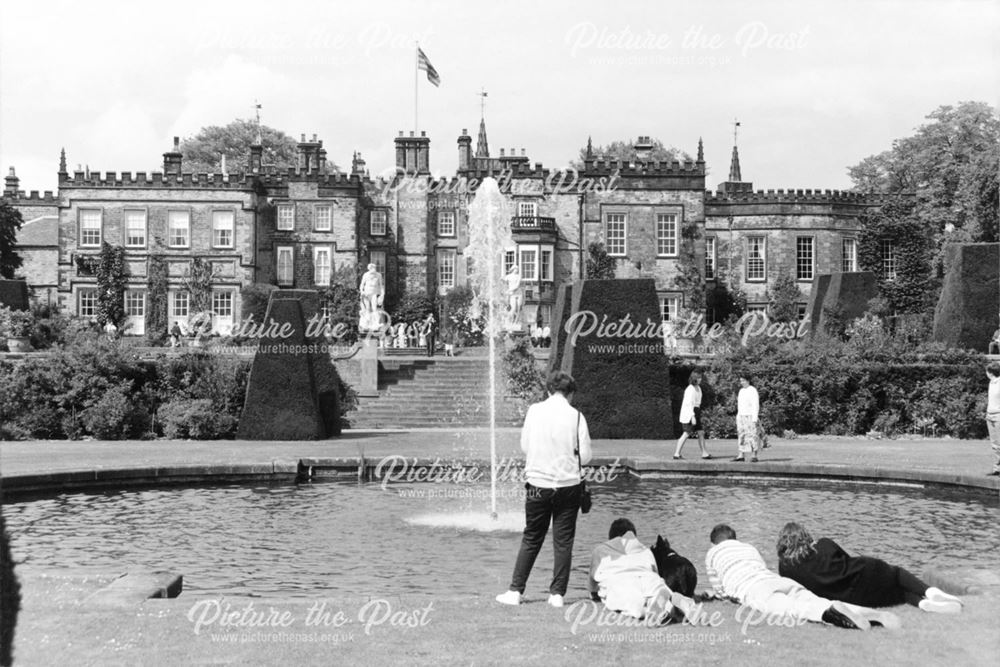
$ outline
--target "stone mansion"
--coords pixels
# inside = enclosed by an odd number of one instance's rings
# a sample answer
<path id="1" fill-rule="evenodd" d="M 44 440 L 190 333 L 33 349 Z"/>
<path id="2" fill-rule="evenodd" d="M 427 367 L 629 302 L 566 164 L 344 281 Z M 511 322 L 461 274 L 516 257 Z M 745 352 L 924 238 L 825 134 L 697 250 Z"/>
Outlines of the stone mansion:
<path id="1" fill-rule="evenodd" d="M 654 278 L 664 318 L 671 318 L 688 305 L 677 280 L 684 261 L 695 265 L 708 291 L 722 282 L 743 289 L 751 309 L 764 308 L 773 278 L 788 271 L 800 286 L 803 313 L 815 274 L 856 271 L 860 213 L 880 200 L 851 192 L 808 190 L 753 190 L 753 183 L 742 180 L 738 151 L 734 145 L 728 180 L 706 191 L 706 171 L 700 139 L 695 161 L 665 163 L 648 159 L 651 141 L 640 136 L 635 162 L 611 161 L 588 152 L 579 171 L 546 169 L 513 149 L 491 156 L 483 121 L 476 142 L 464 129 L 457 139 L 458 172 L 450 178 L 432 176 L 429 137 L 401 133 L 395 138 L 396 176 L 390 179 L 372 178 L 356 152 L 349 173 L 330 173 L 322 140 L 301 138 L 297 165 L 280 173 L 262 164 L 263 146 L 256 144 L 238 174 L 187 173 L 178 142 L 163 157 L 162 173 L 67 171 L 65 153 L 60 158 L 57 193 L 24 192 L 11 166 L 2 197 L 20 210 L 25 221 L 16 246 L 25 263 L 19 273 L 28 280 L 34 299 L 56 304 L 66 312 L 89 318 L 97 312 L 96 279 L 81 269 L 77 257 L 98 254 L 103 242 L 125 247 L 130 281 L 124 301 L 131 334 L 143 334 L 148 310 L 147 277 L 151 255 L 160 254 L 168 266 L 168 321 L 187 321 L 191 300 L 183 282 L 192 258 L 202 258 L 213 267 L 212 304 L 214 330 L 224 334 L 241 318 L 240 288 L 254 282 L 309 289 L 328 287 L 341 266 L 374 263 L 385 277 L 390 304 L 404 293 L 443 294 L 466 281 L 469 206 L 478 182 L 492 174 L 510 200 L 514 243 L 505 260 L 520 267 L 525 298 L 524 321 L 550 323 L 558 286 L 584 276 L 588 244 L 602 241 L 621 278 Z"/>

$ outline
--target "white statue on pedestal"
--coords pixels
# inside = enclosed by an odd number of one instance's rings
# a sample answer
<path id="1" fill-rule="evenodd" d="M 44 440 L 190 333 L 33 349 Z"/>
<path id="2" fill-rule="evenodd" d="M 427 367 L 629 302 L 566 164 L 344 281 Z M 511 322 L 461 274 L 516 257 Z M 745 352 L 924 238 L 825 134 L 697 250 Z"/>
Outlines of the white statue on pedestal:
<path id="1" fill-rule="evenodd" d="M 504 279 L 507 284 L 508 298 L 508 320 L 507 329 L 513 331 L 521 329 L 520 317 L 520 313 L 523 303 L 523 295 L 521 287 L 521 281 L 520 268 L 515 264 L 510 269 Z"/>
<path id="2" fill-rule="evenodd" d="M 359 287 L 360 297 L 360 307 L 359 330 L 363 332 L 379 330 L 381 324 L 380 317 L 380 310 L 383 304 L 385 293 L 385 286 L 382 276 L 377 270 L 375 264 L 369 264 L 366 272 L 362 277 Z"/>

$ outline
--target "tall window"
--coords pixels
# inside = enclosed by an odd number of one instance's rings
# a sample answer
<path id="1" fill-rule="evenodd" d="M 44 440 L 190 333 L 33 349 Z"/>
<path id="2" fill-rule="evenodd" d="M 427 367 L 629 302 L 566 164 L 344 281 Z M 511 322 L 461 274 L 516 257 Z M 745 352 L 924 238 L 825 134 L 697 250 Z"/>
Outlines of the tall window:
<path id="1" fill-rule="evenodd" d="M 606 233 L 607 251 L 610 256 L 624 256 L 626 253 L 626 214 L 622 213 L 608 213 L 605 218 L 606 224 Z"/>
<path id="2" fill-rule="evenodd" d="M 234 244 L 234 213 L 231 211 L 214 211 L 212 215 L 213 221 L 213 247 L 232 248 Z"/>
<path id="3" fill-rule="evenodd" d="M 375 264 L 377 271 L 385 276 L 386 268 L 386 252 L 383 250 L 371 250 L 369 253 L 369 263 Z"/>
<path id="4" fill-rule="evenodd" d="M 170 318 L 176 320 L 186 319 L 188 317 L 190 308 L 189 295 L 187 291 L 180 290 L 170 292 Z"/>
<path id="5" fill-rule="evenodd" d="M 168 246 L 172 248 L 185 248 L 189 246 L 190 240 L 190 211 L 168 211 Z"/>
<path id="6" fill-rule="evenodd" d="M 127 247 L 145 247 L 147 231 L 146 214 L 145 210 L 125 210 L 126 244 Z"/>
<path id="7" fill-rule="evenodd" d="M 523 280 L 538 280 L 537 269 L 538 267 L 537 248 L 521 248 L 519 251 L 521 276 Z"/>
<path id="8" fill-rule="evenodd" d="M 212 307 L 213 331 L 222 335 L 228 335 L 232 332 L 233 325 L 234 307 L 233 309 L 234 293 L 232 290 L 218 290 L 212 292 Z"/>
<path id="9" fill-rule="evenodd" d="M 761 236 L 749 236 L 747 241 L 746 276 L 747 281 L 764 281 L 766 278 L 766 248 L 765 237 Z"/>
<path id="10" fill-rule="evenodd" d="M 295 209 L 293 204 L 280 204 L 277 208 L 277 230 L 294 230 L 295 213 Z"/>
<path id="11" fill-rule="evenodd" d="M 857 243 L 855 238 L 844 238 L 842 244 L 842 272 L 853 272 L 857 271 Z"/>
<path id="12" fill-rule="evenodd" d="M 438 211 L 438 236 L 451 237 L 455 236 L 455 211 Z"/>
<path id="13" fill-rule="evenodd" d="M 676 256 L 678 244 L 677 235 L 677 214 L 657 214 L 656 219 L 657 249 L 658 256 Z"/>
<path id="14" fill-rule="evenodd" d="M 313 260 L 314 266 L 314 281 L 316 285 L 323 286 L 327 286 L 330 284 L 331 272 L 331 251 L 329 246 L 324 247 L 315 247 Z"/>
<path id="15" fill-rule="evenodd" d="M 885 280 L 895 280 L 897 276 L 897 261 L 894 241 L 886 239 L 880 242 L 880 251 L 882 263 L 882 275 Z"/>
<path id="16" fill-rule="evenodd" d="M 331 231 L 332 227 L 332 207 L 328 205 L 321 205 L 316 207 L 315 212 L 315 227 L 316 231 Z"/>
<path id="17" fill-rule="evenodd" d="M 444 292 L 455 286 L 455 260 L 456 256 L 454 250 L 438 250 L 438 284 L 440 292 Z"/>
<path id="18" fill-rule="evenodd" d="M 384 210 L 372 210 L 370 216 L 370 234 L 374 236 L 382 236 L 387 234 L 387 212 Z"/>
<path id="19" fill-rule="evenodd" d="M 677 296 L 662 296 L 660 299 L 661 319 L 664 321 L 676 320 L 679 310 L 680 304 L 680 298 Z"/>
<path id="20" fill-rule="evenodd" d="M 542 248 L 540 258 L 540 280 L 545 281 L 553 281 L 553 249 Z"/>
<path id="21" fill-rule="evenodd" d="M 130 289 L 125 291 L 125 303 L 124 305 L 125 315 L 129 317 L 145 317 L 146 295 L 145 290 Z"/>
<path id="22" fill-rule="evenodd" d="M 716 263 L 716 237 L 712 236 L 707 236 L 705 242 L 705 277 L 707 280 L 711 279 L 715 279 Z"/>
<path id="23" fill-rule="evenodd" d="M 537 202 L 530 202 L 522 201 L 518 203 L 518 210 L 517 215 L 523 217 L 537 217 Z"/>
<path id="24" fill-rule="evenodd" d="M 102 214 L 101 210 L 95 209 L 81 209 L 79 212 L 79 245 L 82 247 L 96 247 L 101 245 L 102 237 Z"/>
<path id="25" fill-rule="evenodd" d="M 93 318 L 97 316 L 98 308 L 97 290 L 88 288 L 86 289 L 80 289 L 78 293 L 78 315 L 81 317 Z"/>
<path id="26" fill-rule="evenodd" d="M 290 246 L 278 246 L 276 249 L 276 276 L 278 285 L 283 286 L 289 286 L 293 284 L 294 280 L 294 259 L 293 248 Z"/>
<path id="27" fill-rule="evenodd" d="M 510 272 L 510 269 L 517 263 L 516 254 L 516 250 L 512 250 L 505 251 L 504 256 L 504 273 L 505 275 Z"/>
<path id="28" fill-rule="evenodd" d="M 796 242 L 796 280 L 812 280 L 814 273 L 814 239 L 811 237 L 797 237 Z"/>

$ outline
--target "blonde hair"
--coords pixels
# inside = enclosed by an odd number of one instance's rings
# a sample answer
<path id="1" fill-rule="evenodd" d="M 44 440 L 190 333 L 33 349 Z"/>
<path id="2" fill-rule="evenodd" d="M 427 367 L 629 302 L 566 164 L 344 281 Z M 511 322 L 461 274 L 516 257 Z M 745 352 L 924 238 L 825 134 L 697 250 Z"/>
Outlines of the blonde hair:
<path id="1" fill-rule="evenodd" d="M 777 554 L 780 561 L 795 564 L 815 553 L 814 540 L 808 531 L 798 523 L 789 522 L 781 529 L 777 543 Z"/>

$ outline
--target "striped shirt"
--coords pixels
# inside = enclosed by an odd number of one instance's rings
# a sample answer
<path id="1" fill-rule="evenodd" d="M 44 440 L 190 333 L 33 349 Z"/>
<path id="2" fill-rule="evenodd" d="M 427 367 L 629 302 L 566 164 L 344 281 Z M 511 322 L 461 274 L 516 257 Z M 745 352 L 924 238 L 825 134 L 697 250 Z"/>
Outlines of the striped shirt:
<path id="1" fill-rule="evenodd" d="M 759 551 L 750 544 L 731 539 L 722 541 L 711 548 L 706 555 L 706 564 L 710 582 L 717 596 L 731 598 L 745 603 L 748 591 L 754 586 L 762 582 L 780 579 L 778 574 L 768 569 Z"/>

